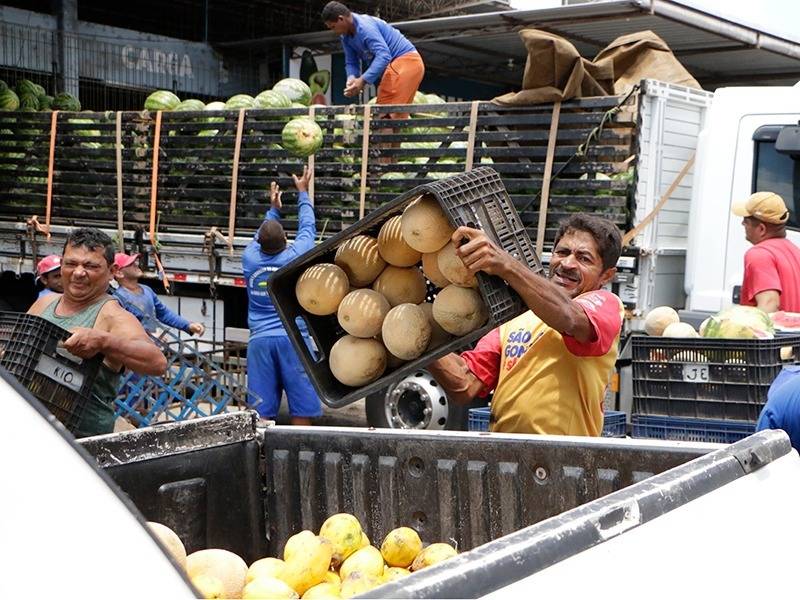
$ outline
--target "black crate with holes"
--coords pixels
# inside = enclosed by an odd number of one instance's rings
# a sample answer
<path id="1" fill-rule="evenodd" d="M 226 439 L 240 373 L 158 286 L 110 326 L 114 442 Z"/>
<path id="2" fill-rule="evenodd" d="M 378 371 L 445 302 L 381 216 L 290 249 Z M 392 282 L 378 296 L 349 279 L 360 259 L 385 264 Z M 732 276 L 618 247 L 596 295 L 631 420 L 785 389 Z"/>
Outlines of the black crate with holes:
<path id="1" fill-rule="evenodd" d="M 768 339 L 744 339 L 672 338 L 635 336 L 632 340 L 633 376 L 633 414 L 747 421 L 756 421 L 766 400 L 768 389 L 783 367 L 800 363 L 800 335 L 787 335 Z"/>

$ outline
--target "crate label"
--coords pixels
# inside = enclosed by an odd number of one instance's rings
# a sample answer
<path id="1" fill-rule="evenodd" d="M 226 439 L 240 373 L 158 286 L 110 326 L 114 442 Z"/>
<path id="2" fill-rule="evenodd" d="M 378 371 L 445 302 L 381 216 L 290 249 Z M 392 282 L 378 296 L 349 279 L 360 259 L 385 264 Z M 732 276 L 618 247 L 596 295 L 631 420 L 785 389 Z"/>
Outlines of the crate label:
<path id="1" fill-rule="evenodd" d="M 697 383 L 707 383 L 710 381 L 709 376 L 709 364 L 697 363 L 682 364 L 682 376 L 684 382 Z"/>
<path id="2" fill-rule="evenodd" d="M 59 384 L 76 392 L 80 392 L 84 381 L 84 375 L 78 370 L 72 369 L 60 362 L 48 356 L 43 354 L 38 361 L 35 371 L 49 378 Z"/>

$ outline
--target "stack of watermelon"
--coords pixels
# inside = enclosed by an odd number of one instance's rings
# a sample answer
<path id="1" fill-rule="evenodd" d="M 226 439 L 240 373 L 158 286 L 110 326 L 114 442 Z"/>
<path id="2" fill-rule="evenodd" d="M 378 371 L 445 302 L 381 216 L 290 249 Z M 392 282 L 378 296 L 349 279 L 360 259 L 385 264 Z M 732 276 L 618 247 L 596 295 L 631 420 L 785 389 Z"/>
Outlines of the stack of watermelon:
<path id="1" fill-rule="evenodd" d="M 58 110 L 73 111 L 81 111 L 81 104 L 74 96 L 63 92 L 53 96 L 48 95 L 42 86 L 26 79 L 22 79 L 16 83 L 14 89 L 10 88 L 5 82 L 0 81 L 0 111 L 23 111 L 28 112 Z"/>

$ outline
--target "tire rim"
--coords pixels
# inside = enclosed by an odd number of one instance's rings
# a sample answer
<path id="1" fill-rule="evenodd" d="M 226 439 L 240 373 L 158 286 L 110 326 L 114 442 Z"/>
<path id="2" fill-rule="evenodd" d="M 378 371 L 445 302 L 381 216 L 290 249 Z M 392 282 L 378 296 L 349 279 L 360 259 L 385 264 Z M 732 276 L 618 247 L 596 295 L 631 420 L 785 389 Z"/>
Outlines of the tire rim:
<path id="1" fill-rule="evenodd" d="M 448 400 L 443 390 L 430 375 L 424 372 L 418 372 L 395 385 L 387 395 L 385 406 L 386 419 L 390 427 L 396 429 L 415 429 L 442 430 L 446 428 L 448 413 Z"/>

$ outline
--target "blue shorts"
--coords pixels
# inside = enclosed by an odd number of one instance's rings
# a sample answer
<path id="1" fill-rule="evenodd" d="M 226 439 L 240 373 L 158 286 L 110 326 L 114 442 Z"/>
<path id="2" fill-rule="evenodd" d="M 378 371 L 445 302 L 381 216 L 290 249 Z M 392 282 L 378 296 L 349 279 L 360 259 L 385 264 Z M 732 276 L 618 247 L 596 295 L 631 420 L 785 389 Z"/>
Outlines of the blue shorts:
<path id="1" fill-rule="evenodd" d="M 247 364 L 249 403 L 263 418 L 274 419 L 277 415 L 281 400 L 281 392 L 285 389 L 290 413 L 294 417 L 303 417 L 312 418 L 321 416 L 321 406 L 319 397 L 314 389 L 290 340 L 285 336 L 272 336 L 251 339 L 248 345 Z"/>

